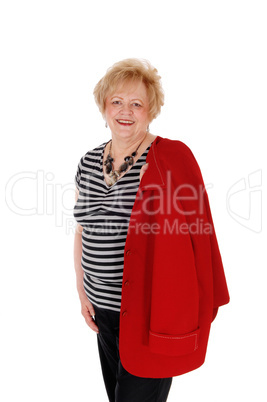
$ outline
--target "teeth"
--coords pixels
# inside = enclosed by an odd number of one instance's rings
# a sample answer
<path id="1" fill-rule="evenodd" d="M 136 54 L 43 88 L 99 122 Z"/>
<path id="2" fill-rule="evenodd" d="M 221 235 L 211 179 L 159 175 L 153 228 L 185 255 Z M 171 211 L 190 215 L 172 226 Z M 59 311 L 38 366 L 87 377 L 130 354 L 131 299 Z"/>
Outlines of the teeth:
<path id="1" fill-rule="evenodd" d="M 123 123 L 129 124 L 133 124 L 133 122 L 132 121 L 122 120 L 117 120 L 118 122 Z"/>

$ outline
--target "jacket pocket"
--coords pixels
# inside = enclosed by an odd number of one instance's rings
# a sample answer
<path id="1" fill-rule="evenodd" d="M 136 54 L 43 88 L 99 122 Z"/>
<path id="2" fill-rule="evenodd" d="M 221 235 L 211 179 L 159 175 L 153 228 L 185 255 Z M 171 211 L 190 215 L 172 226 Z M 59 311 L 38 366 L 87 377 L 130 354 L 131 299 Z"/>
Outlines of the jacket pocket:
<path id="1" fill-rule="evenodd" d="M 180 356 L 189 354 L 193 352 L 198 348 L 199 334 L 200 329 L 198 327 L 196 330 L 185 334 L 173 335 L 163 334 L 151 331 L 149 331 L 149 348 L 152 353 L 156 353 L 161 354 L 172 356 Z"/>

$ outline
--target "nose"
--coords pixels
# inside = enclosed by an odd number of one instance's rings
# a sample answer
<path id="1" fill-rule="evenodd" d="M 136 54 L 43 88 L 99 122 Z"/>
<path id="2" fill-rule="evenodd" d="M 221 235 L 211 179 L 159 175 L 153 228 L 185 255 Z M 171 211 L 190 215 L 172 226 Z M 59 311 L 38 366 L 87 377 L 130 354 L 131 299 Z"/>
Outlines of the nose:
<path id="1" fill-rule="evenodd" d="M 133 112 L 131 106 L 132 105 L 124 104 L 123 104 L 121 108 L 121 112 L 124 114 L 132 114 Z"/>

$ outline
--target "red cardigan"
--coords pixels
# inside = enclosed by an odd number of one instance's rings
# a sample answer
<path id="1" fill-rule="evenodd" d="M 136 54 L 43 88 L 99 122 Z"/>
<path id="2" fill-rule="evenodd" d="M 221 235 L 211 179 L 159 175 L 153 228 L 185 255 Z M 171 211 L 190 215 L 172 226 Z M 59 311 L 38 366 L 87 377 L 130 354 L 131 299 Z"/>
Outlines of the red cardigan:
<path id="1" fill-rule="evenodd" d="M 120 332 L 119 351 L 122 364 L 127 371 L 137 376 L 157 378 L 171 377 L 183 374 L 199 367 L 204 363 L 211 322 L 215 317 L 219 306 L 229 303 L 229 296 L 220 253 L 215 233 L 207 195 L 199 167 L 190 149 L 182 142 L 162 138 L 158 136 L 152 144 L 147 156 L 149 167 L 142 178 L 132 211 L 125 247 L 120 323 Z"/>

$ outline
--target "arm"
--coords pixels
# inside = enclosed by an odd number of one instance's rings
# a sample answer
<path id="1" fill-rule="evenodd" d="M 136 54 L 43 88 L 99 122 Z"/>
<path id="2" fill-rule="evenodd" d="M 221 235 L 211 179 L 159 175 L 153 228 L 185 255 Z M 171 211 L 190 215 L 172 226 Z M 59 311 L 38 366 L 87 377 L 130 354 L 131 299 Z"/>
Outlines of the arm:
<path id="1" fill-rule="evenodd" d="M 76 285 L 79 297 L 81 304 L 81 312 L 86 322 L 90 328 L 96 332 L 99 332 L 97 326 L 92 318 L 95 314 L 93 306 L 88 299 L 84 289 L 83 282 L 83 270 L 81 265 L 82 251 L 82 234 L 83 228 L 81 225 L 77 224 L 75 231 L 74 242 L 74 264 L 76 276 Z M 78 198 L 79 193 L 76 188 L 75 201 L 76 203 Z"/>

